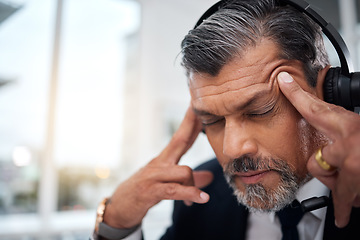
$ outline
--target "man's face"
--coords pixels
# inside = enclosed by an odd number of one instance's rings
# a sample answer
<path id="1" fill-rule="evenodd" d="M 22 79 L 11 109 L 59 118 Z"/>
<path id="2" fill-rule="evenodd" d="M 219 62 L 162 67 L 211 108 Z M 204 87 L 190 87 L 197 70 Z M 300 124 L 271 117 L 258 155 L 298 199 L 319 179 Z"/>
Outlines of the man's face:
<path id="1" fill-rule="evenodd" d="M 320 136 L 302 117 L 284 96 L 277 85 L 276 77 L 279 72 L 286 71 L 307 91 L 314 93 L 316 91 L 307 85 L 301 63 L 297 61 L 280 59 L 277 46 L 271 41 L 263 39 L 256 47 L 249 47 L 247 51 L 226 64 L 217 76 L 210 76 L 206 74 L 196 73 L 190 75 L 189 84 L 192 100 L 192 105 L 203 124 L 209 141 L 221 165 L 230 184 L 234 189 L 239 201 L 247 206 L 252 210 L 277 210 L 292 201 L 299 186 L 305 181 L 309 179 L 306 163 L 313 152 L 318 148 Z"/>

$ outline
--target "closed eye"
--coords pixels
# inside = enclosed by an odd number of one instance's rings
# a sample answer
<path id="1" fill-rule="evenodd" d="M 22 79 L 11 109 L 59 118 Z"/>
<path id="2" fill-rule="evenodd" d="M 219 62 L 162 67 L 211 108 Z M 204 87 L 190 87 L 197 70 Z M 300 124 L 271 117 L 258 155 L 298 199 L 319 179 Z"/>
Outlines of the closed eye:
<path id="1" fill-rule="evenodd" d="M 270 107 L 263 111 L 259 111 L 253 112 L 248 113 L 247 116 L 256 118 L 257 117 L 264 117 L 271 114 L 275 111 L 275 104 L 271 106 Z"/>
<path id="2" fill-rule="evenodd" d="M 216 124 L 222 121 L 224 119 L 222 118 L 218 118 L 218 119 L 211 121 L 203 121 L 202 123 L 203 127 L 208 127 Z"/>

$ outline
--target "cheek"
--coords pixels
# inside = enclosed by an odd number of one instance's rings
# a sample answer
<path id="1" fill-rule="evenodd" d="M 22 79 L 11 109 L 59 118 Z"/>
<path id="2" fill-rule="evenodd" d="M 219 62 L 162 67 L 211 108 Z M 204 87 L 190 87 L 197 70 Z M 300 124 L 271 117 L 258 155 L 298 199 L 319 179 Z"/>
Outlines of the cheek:
<path id="1" fill-rule="evenodd" d="M 225 163 L 226 159 L 224 158 L 223 151 L 223 133 L 212 134 L 210 133 L 206 133 L 207 138 L 220 164 L 222 165 Z"/>
<path id="2" fill-rule="evenodd" d="M 311 127 L 309 125 L 295 109 L 291 109 L 282 120 L 282 126 L 278 131 L 278 137 L 276 142 L 278 143 L 277 151 L 279 155 L 277 156 L 288 162 L 291 168 L 303 177 L 307 172 L 306 164 L 310 156 L 311 148 L 310 150 L 312 144 L 310 140 L 312 135 Z"/>

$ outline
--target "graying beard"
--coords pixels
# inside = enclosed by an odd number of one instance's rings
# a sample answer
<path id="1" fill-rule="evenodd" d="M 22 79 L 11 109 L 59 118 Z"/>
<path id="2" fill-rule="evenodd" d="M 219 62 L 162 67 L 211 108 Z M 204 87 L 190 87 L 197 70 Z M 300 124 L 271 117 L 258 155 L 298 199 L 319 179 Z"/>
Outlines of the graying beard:
<path id="1" fill-rule="evenodd" d="M 226 166 L 224 170 L 226 179 L 229 184 L 234 190 L 234 194 L 237 198 L 238 202 L 246 206 L 250 212 L 266 212 L 277 211 L 289 204 L 295 199 L 296 193 L 300 186 L 309 180 L 310 176 L 306 177 L 301 183 L 296 175 L 292 172 L 288 164 L 284 161 L 280 159 L 260 159 L 262 158 L 253 159 L 245 156 L 244 158 L 235 160 L 230 164 Z M 279 186 L 273 190 L 265 188 L 263 184 L 259 183 L 255 184 L 247 185 L 244 193 L 238 190 L 232 176 L 236 172 L 246 172 L 250 170 L 260 170 L 262 169 L 277 171 L 281 175 L 281 180 Z M 262 206 L 255 207 L 259 202 L 261 202 Z M 270 168 L 270 162 L 274 164 Z"/>
<path id="2" fill-rule="evenodd" d="M 244 205 L 248 208 L 250 212 L 266 212 L 277 211 L 281 209 L 290 203 L 295 199 L 296 191 L 298 188 L 298 183 L 292 182 L 291 186 L 285 187 L 281 185 L 274 190 L 270 192 L 261 184 L 253 184 L 247 186 L 245 192 L 241 192 L 236 188 L 235 184 L 230 184 L 234 190 L 234 194 L 237 198 L 238 202 Z M 255 207 L 257 202 L 262 202 L 262 206 Z"/>

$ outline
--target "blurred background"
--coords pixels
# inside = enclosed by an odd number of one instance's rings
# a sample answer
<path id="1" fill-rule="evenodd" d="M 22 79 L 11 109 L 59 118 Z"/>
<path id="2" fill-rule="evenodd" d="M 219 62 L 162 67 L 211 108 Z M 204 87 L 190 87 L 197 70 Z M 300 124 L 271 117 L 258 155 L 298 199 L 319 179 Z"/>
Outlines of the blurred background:
<path id="1" fill-rule="evenodd" d="M 93 229 L 97 205 L 105 197 L 111 195 L 117 185 L 154 157 L 161 151 L 181 122 L 190 100 L 184 72 L 180 65 L 180 43 L 184 35 L 192 28 L 199 17 L 215 0 L 11 0 L 0 0 L 0 239 L 11 240 L 24 240 L 41 239 L 58 240 L 88 239 Z M 355 68 L 359 70 L 359 0 L 309 0 L 313 7 L 340 31 L 351 52 Z M 170 223 L 172 201 L 164 201 L 150 210 L 143 223 L 145 240 L 157 240 Z M 194 167 L 214 155 L 204 135 L 200 135 L 195 144 L 179 163 Z M 327 43 L 333 65 L 339 64 L 337 57 L 331 46 Z"/>

